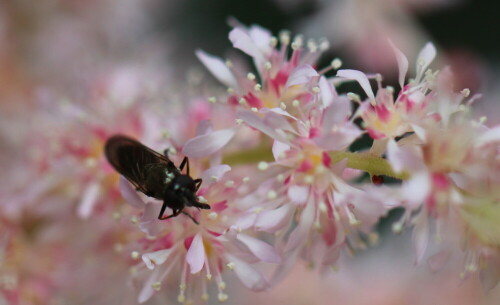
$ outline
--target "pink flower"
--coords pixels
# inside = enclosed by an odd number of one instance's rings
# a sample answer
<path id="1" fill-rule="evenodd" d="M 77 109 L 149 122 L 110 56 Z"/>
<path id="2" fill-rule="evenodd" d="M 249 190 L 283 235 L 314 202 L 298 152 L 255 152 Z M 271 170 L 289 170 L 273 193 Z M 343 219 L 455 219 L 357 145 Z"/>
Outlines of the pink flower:
<path id="1" fill-rule="evenodd" d="M 245 123 L 274 139 L 272 150 L 275 159 L 274 163 L 260 163 L 259 168 L 268 172 L 273 178 L 268 179 L 253 193 L 239 201 L 238 205 L 247 212 L 236 222 L 236 227 L 240 229 L 254 228 L 260 231 L 279 233 L 277 243 L 292 261 L 298 251 L 303 251 L 307 260 L 316 261 L 321 265 L 333 265 L 338 257 L 340 249 L 346 245 L 352 249 L 366 247 L 357 232 L 363 232 L 371 236 L 369 232 L 371 228 L 385 211 L 380 201 L 367 199 L 371 196 L 359 189 L 350 185 L 342 178 L 346 162 L 332 163 L 330 153 L 345 150 L 362 133 L 351 121 L 350 101 L 345 97 L 325 94 L 334 90 L 328 82 L 321 82 L 321 93 L 315 94 L 312 102 L 306 105 L 297 104 L 299 117 L 293 116 L 284 110 L 268 110 L 262 109 L 258 112 L 242 110 L 238 112 L 238 117 Z M 285 263 L 281 268 L 287 268 Z"/>
<path id="2" fill-rule="evenodd" d="M 407 210 L 402 219 L 395 225 L 400 229 L 404 223 L 410 221 L 414 224 L 413 241 L 417 256 L 416 262 L 419 263 L 424 259 L 428 245 L 432 240 L 430 234 L 432 224 L 437 228 L 436 239 L 441 239 L 441 232 L 446 230 L 449 234 L 462 235 L 465 253 L 464 264 L 464 274 L 480 270 L 481 262 L 495 259 L 500 253 L 496 250 L 500 244 L 500 239 L 495 228 L 499 216 L 497 207 L 499 198 L 497 192 L 488 186 L 499 182 L 496 172 L 499 163 L 491 157 L 497 153 L 500 135 L 498 127 L 489 130 L 476 122 L 468 121 L 467 116 L 458 114 L 449 122 L 438 122 L 423 124 L 416 145 L 410 145 L 410 141 L 400 145 L 390 140 L 388 147 L 388 159 L 397 171 L 406 171 L 412 174 L 410 179 L 402 184 L 399 195 L 400 200 Z M 415 216 L 411 216 L 411 212 L 417 212 Z"/>
<path id="3" fill-rule="evenodd" d="M 306 103 L 312 98 L 308 88 L 311 79 L 318 79 L 320 75 L 314 67 L 321 53 L 328 48 L 328 43 L 324 40 L 317 42 L 311 39 L 305 42 L 303 37 L 299 35 L 292 39 L 288 32 L 282 32 L 278 38 L 272 36 L 267 30 L 255 25 L 248 28 L 237 24 L 228 36 L 234 47 L 252 57 L 257 74 L 251 72 L 247 73 L 239 70 L 230 62 L 225 63 L 219 58 L 199 50 L 195 53 L 209 71 L 223 84 L 229 88 L 230 95 L 227 99 L 229 104 L 236 105 L 246 109 L 277 108 L 291 105 L 295 101 Z M 292 50 L 290 56 L 288 56 L 290 46 Z M 281 48 L 277 48 L 278 40 Z"/>
<path id="4" fill-rule="evenodd" d="M 232 270 L 245 286 L 253 290 L 263 290 L 268 286 L 267 281 L 254 265 L 258 262 L 279 263 L 281 258 L 270 245 L 252 236 L 239 232 L 229 230 L 238 212 L 233 206 L 233 201 L 237 199 L 244 183 L 240 180 L 233 180 L 229 178 L 229 167 L 216 166 L 207 170 L 202 176 L 210 176 L 203 184 L 198 194 L 199 200 L 211 204 L 211 210 L 201 211 L 186 209 L 200 224 L 195 224 L 188 217 L 181 215 L 175 218 L 162 221 L 157 219 L 161 204 L 153 200 L 143 204 L 144 208 L 143 215 L 138 223 L 140 229 L 149 236 L 138 241 L 141 246 L 142 260 L 146 267 L 153 271 L 147 278 L 138 297 L 140 303 L 145 302 L 158 290 L 166 277 L 176 273 L 180 281 L 179 301 L 184 302 L 195 298 L 194 286 L 201 287 L 199 298 L 208 300 L 208 286 L 214 278 L 218 291 L 217 299 L 224 302 L 228 297 L 224 291 L 226 284 L 222 277 L 225 269 Z M 132 192 L 129 186 L 124 186 L 124 193 Z"/>

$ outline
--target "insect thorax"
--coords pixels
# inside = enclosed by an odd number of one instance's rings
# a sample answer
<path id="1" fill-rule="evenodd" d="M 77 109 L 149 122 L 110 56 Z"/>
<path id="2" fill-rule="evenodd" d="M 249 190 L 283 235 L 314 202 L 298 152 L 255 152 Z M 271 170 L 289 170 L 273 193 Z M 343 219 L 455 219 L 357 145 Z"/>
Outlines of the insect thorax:
<path id="1" fill-rule="evenodd" d="M 147 189 L 152 193 L 152 197 L 159 199 L 163 199 L 165 191 L 168 187 L 173 179 L 176 175 L 176 173 L 168 171 L 167 165 L 159 164 L 152 164 L 145 167 L 145 172 L 146 174 L 145 181 Z"/>

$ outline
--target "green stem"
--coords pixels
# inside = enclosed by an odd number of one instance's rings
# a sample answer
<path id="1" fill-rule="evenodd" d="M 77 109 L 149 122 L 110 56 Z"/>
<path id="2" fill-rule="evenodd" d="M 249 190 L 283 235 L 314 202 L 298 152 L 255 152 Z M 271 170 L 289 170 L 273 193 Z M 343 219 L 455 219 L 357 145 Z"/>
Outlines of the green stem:
<path id="1" fill-rule="evenodd" d="M 329 153 L 333 163 L 337 163 L 345 159 L 346 159 L 346 166 L 349 168 L 361 170 L 373 175 L 383 175 L 402 180 L 405 180 L 409 178 L 408 173 L 395 173 L 387 160 L 369 153 L 346 152 L 342 151 L 337 151 Z M 268 143 L 265 143 L 254 148 L 229 154 L 224 156 L 222 163 L 232 166 L 246 164 L 255 164 L 261 161 L 273 162 L 274 160 Z"/>
<path id="2" fill-rule="evenodd" d="M 349 168 L 361 170 L 366 172 L 372 175 L 383 175 L 402 180 L 407 180 L 409 177 L 408 173 L 398 173 L 394 172 L 389 162 L 385 159 L 381 157 L 368 153 L 347 152 L 341 151 L 330 152 L 330 156 L 332 159 L 332 163 L 336 163 L 341 161 L 345 159 L 347 160 L 346 165 Z"/>

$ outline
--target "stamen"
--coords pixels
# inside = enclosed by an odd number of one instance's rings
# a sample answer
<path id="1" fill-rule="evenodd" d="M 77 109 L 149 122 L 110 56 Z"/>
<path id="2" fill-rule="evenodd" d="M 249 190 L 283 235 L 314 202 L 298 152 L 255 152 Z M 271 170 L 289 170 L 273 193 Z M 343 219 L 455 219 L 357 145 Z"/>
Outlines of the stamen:
<path id="1" fill-rule="evenodd" d="M 228 68 L 232 68 L 233 66 L 233 64 L 231 60 L 226 60 L 225 63 Z"/>
<path id="2" fill-rule="evenodd" d="M 243 183 L 246 183 L 250 181 L 250 177 L 247 176 L 242 179 Z"/>
<path id="3" fill-rule="evenodd" d="M 270 63 L 269 61 L 264 64 L 264 67 L 266 70 L 270 70 L 272 67 L 271 61 Z"/>
<path id="4" fill-rule="evenodd" d="M 239 104 L 242 105 L 246 105 L 247 103 L 246 99 L 243 97 L 239 99 Z"/>
<path id="5" fill-rule="evenodd" d="M 392 227 L 392 231 L 396 234 L 400 234 L 403 230 L 403 224 L 399 221 L 394 223 L 393 223 Z"/>
<path id="6" fill-rule="evenodd" d="M 229 87 L 230 88 L 226 88 L 228 89 L 226 90 L 228 94 L 233 94 L 234 93 L 234 89 Z"/>
<path id="7" fill-rule="evenodd" d="M 154 289 L 152 290 L 159 291 L 161 287 L 161 282 L 157 281 L 155 283 L 154 281 L 151 285 L 151 287 Z"/>
<path id="8" fill-rule="evenodd" d="M 216 220 L 218 217 L 218 213 L 214 212 L 212 212 L 208 214 L 207 217 L 211 220 Z"/>
<path id="9" fill-rule="evenodd" d="M 320 88 L 317 86 L 316 86 L 312 88 L 313 93 L 317 94 L 320 93 Z"/>
<path id="10" fill-rule="evenodd" d="M 347 206 L 344 206 L 346 214 L 347 214 L 349 221 L 350 225 L 355 226 L 357 226 L 361 224 L 361 223 L 355 216 Z"/>
<path id="11" fill-rule="evenodd" d="M 241 119 L 235 119 L 235 121 L 237 125 L 241 125 L 243 122 L 243 120 Z"/>
<path id="12" fill-rule="evenodd" d="M 328 40 L 324 37 L 320 39 L 319 43 L 319 47 L 320 51 L 325 51 L 329 49 L 330 48 L 330 44 Z"/>
<path id="13" fill-rule="evenodd" d="M 117 244 L 114 244 L 114 248 L 115 252 L 119 253 L 123 251 L 124 247 L 123 244 L 119 243 L 115 243 Z"/>
<path id="14" fill-rule="evenodd" d="M 277 198 L 277 194 L 276 191 L 272 190 L 271 190 L 267 193 L 267 197 L 269 200 L 273 200 Z"/>
<path id="15" fill-rule="evenodd" d="M 130 218 L 131 223 L 135 225 L 136 224 L 137 224 L 139 220 L 137 216 L 136 217 L 135 215 Z"/>
<path id="16" fill-rule="evenodd" d="M 313 184 L 314 182 L 314 177 L 311 175 L 306 175 L 304 178 L 304 183 L 309 184 Z"/>
<path id="17" fill-rule="evenodd" d="M 467 97 L 470 95 L 470 89 L 466 88 L 464 89 L 459 93 L 463 94 L 461 95 L 466 98 Z"/>
<path id="18" fill-rule="evenodd" d="M 278 43 L 278 39 L 276 37 L 272 36 L 270 39 L 270 46 L 274 48 L 276 47 Z"/>
<path id="19" fill-rule="evenodd" d="M 342 66 L 342 62 L 341 59 L 337 58 L 334 58 L 331 63 L 332 68 L 336 70 L 340 68 Z"/>
<path id="20" fill-rule="evenodd" d="M 285 103 L 284 102 L 280 102 L 280 107 L 282 110 L 286 110 L 286 108 L 287 108 Z"/>
<path id="21" fill-rule="evenodd" d="M 217 100 L 216 97 L 212 96 L 208 98 L 208 102 L 213 104 L 216 103 Z"/>
<path id="22" fill-rule="evenodd" d="M 131 254 L 131 258 L 135 260 L 137 260 L 140 256 L 139 252 L 137 251 L 132 251 Z"/>
<path id="23" fill-rule="evenodd" d="M 295 99 L 295 100 L 292 101 L 292 106 L 297 108 L 298 107 L 300 106 L 300 101 Z"/>
<path id="24" fill-rule="evenodd" d="M 302 47 L 303 45 L 303 35 L 298 34 L 300 35 L 295 36 L 294 40 L 291 45 L 291 48 L 294 50 L 296 50 Z"/>
<path id="25" fill-rule="evenodd" d="M 251 111 L 256 113 L 257 111 L 258 113 L 258 109 L 256 107 L 252 107 L 251 110 Z"/>
<path id="26" fill-rule="evenodd" d="M 206 197 L 205 199 L 203 196 L 198 196 L 198 202 L 203 203 L 203 204 L 207 203 Z"/>
<path id="27" fill-rule="evenodd" d="M 352 92 L 348 92 L 350 93 L 347 93 L 347 97 L 352 101 L 354 102 L 361 103 L 361 100 L 359 95 Z"/>
<path id="28" fill-rule="evenodd" d="M 184 261 L 182 270 L 181 275 L 181 282 L 179 286 L 180 290 L 177 300 L 181 303 L 187 302 L 186 301 L 185 293 L 186 289 L 187 267 L 187 263 L 188 262 Z"/>
<path id="29" fill-rule="evenodd" d="M 288 30 L 284 30 L 279 33 L 279 39 L 281 44 L 284 45 L 288 45 L 290 42 L 290 32 Z"/>
<path id="30" fill-rule="evenodd" d="M 119 220 L 121 217 L 121 213 L 117 211 L 113 212 L 112 216 L 114 220 Z"/>
<path id="31" fill-rule="evenodd" d="M 84 160 L 84 163 L 87 168 L 95 168 L 97 164 L 97 160 L 95 158 L 89 157 Z"/>
<path id="32" fill-rule="evenodd" d="M 322 200 L 319 204 L 319 211 L 324 213 L 327 212 L 327 206 L 325 202 L 323 201 Z"/>
<path id="33" fill-rule="evenodd" d="M 318 49 L 318 45 L 316 43 L 313 39 L 308 39 L 307 43 L 307 47 L 308 47 L 310 53 L 316 53 Z"/>
<path id="34" fill-rule="evenodd" d="M 229 188 L 229 187 L 233 187 L 235 183 L 233 180 L 229 180 L 225 182 L 225 186 Z"/>
<path id="35" fill-rule="evenodd" d="M 264 171 L 262 170 L 266 170 L 269 166 L 269 164 L 267 162 L 263 161 L 262 161 L 258 163 L 258 169 Z"/>
<path id="36" fill-rule="evenodd" d="M 316 230 L 320 230 L 321 228 L 321 224 L 319 220 L 316 220 L 313 225 Z"/>
<path id="37" fill-rule="evenodd" d="M 208 301 L 209 299 L 209 297 L 208 292 L 207 294 L 206 292 L 202 294 L 201 299 L 204 301 Z"/>
<path id="38" fill-rule="evenodd" d="M 262 86 L 260 85 L 262 84 L 255 84 L 254 89 L 256 91 L 261 91 Z"/>
<path id="39" fill-rule="evenodd" d="M 224 302 L 228 299 L 228 295 L 224 293 L 220 292 L 218 295 L 218 299 L 220 302 Z"/>
<path id="40" fill-rule="evenodd" d="M 234 262 L 230 262 L 226 265 L 229 270 L 234 270 L 235 266 L 235 263 Z"/>
<path id="41" fill-rule="evenodd" d="M 256 74 L 250 73 L 247 74 L 247 79 L 251 80 L 251 81 L 255 80 L 256 76 L 254 75 Z"/>

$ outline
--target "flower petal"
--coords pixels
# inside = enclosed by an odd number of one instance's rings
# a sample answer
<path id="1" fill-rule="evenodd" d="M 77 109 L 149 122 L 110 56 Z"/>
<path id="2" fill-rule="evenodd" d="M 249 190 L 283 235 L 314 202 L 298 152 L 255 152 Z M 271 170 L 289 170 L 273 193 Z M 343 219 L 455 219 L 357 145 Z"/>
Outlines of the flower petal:
<path id="1" fill-rule="evenodd" d="M 172 249 L 165 249 L 157 251 L 143 254 L 142 257 L 143 262 L 145 263 L 148 269 L 152 270 L 156 267 L 155 266 L 163 264 L 168 258 L 172 251 Z"/>
<path id="2" fill-rule="evenodd" d="M 416 82 L 419 82 L 425 71 L 436 56 L 436 49 L 434 45 L 432 43 L 428 42 L 423 48 L 420 52 L 417 58 L 416 67 L 417 74 L 416 77 Z"/>
<path id="3" fill-rule="evenodd" d="M 237 239 L 245 245 L 249 249 L 251 253 L 264 262 L 273 263 L 278 263 L 282 260 L 278 254 L 272 246 L 258 239 L 249 236 L 244 234 L 238 234 Z"/>
<path id="4" fill-rule="evenodd" d="M 140 220 L 139 225 L 139 229 L 150 236 L 155 236 L 160 232 L 158 217 L 161 208 L 161 204 L 157 202 L 147 202 L 144 207 L 143 215 Z"/>
<path id="5" fill-rule="evenodd" d="M 349 128 L 345 128 L 333 133 L 327 134 L 314 138 L 314 141 L 318 146 L 327 151 L 338 150 L 343 150 L 351 145 L 353 141 L 357 139 L 362 133 L 358 128 L 353 125 L 353 126 Z"/>
<path id="6" fill-rule="evenodd" d="M 290 150 L 290 145 L 287 144 L 276 140 L 273 142 L 272 151 L 273 155 L 276 161 L 284 157 L 286 151 Z"/>
<path id="7" fill-rule="evenodd" d="M 492 142 L 500 141 L 500 126 L 497 126 L 493 128 L 486 131 L 486 132 L 479 136 L 475 143 L 475 146 L 479 147 L 485 145 L 486 145 Z"/>
<path id="8" fill-rule="evenodd" d="M 264 28 L 257 25 L 253 25 L 248 29 L 248 33 L 251 38 L 257 47 L 261 52 L 262 53 L 269 56 L 273 49 L 270 43 L 272 35 L 271 32 Z"/>
<path id="9" fill-rule="evenodd" d="M 285 253 L 293 250 L 300 246 L 301 244 L 306 242 L 308 236 L 313 224 L 315 216 L 315 209 L 313 203 L 309 202 L 302 211 L 299 222 L 297 226 L 291 233 L 285 248 Z"/>
<path id="10" fill-rule="evenodd" d="M 410 180 L 404 182 L 401 189 L 401 193 L 409 208 L 412 209 L 418 208 L 425 201 L 431 190 L 431 180 L 428 174 L 423 172 L 412 175 Z"/>
<path id="11" fill-rule="evenodd" d="M 201 233 L 197 233 L 193 239 L 191 244 L 187 252 L 186 257 L 186 261 L 190 266 L 191 273 L 194 274 L 198 272 L 203 268 L 205 260 L 205 251 L 203 243 L 203 239 Z"/>
<path id="12" fill-rule="evenodd" d="M 375 97 L 368 79 L 366 75 L 360 71 L 348 69 L 343 69 L 345 70 L 338 70 L 337 72 L 337 76 L 355 80 L 359 83 L 371 101 L 375 101 Z"/>
<path id="13" fill-rule="evenodd" d="M 389 40 L 389 43 L 395 54 L 398 66 L 399 72 L 399 83 L 402 89 L 403 87 L 404 89 L 404 84 L 406 73 L 407 75 L 408 67 L 409 65 L 408 60 L 404 54 Z"/>
<path id="14" fill-rule="evenodd" d="M 419 265 L 423 259 L 426 250 L 428 245 L 429 239 L 429 230 L 427 222 L 427 216 L 421 213 L 418 217 L 414 228 L 412 236 L 413 246 L 415 250 L 416 254 L 416 262 L 415 260 L 416 265 Z"/>
<path id="15" fill-rule="evenodd" d="M 281 115 L 286 116 L 294 120 L 297 120 L 297 118 L 293 116 L 288 112 L 287 111 L 280 108 L 261 108 L 259 112 L 264 113 L 272 112 Z"/>
<path id="16" fill-rule="evenodd" d="M 199 122 L 196 128 L 196 136 L 207 135 L 213 132 L 213 125 L 211 121 L 209 120 L 203 120 Z"/>
<path id="17" fill-rule="evenodd" d="M 351 103 L 349 99 L 345 96 L 340 96 L 335 98 L 331 104 L 324 110 L 323 119 L 323 128 L 325 132 L 330 132 L 336 124 L 343 124 L 348 119 L 351 114 Z"/>
<path id="18" fill-rule="evenodd" d="M 451 255 L 451 251 L 449 250 L 443 250 L 431 256 L 427 261 L 428 264 L 432 272 L 436 272 L 440 270 L 449 260 Z"/>
<path id="19" fill-rule="evenodd" d="M 300 65 L 292 71 L 285 85 L 285 89 L 291 86 L 305 84 L 311 81 L 312 78 L 315 77 L 319 76 L 318 72 L 311 66 L 309 65 Z"/>
<path id="20" fill-rule="evenodd" d="M 286 138 L 286 136 L 281 133 L 277 132 L 273 127 L 269 125 L 262 119 L 254 113 L 250 111 L 245 110 L 241 111 L 238 111 L 236 115 L 240 119 L 250 126 L 260 131 L 274 139 L 285 143 L 290 142 Z"/>
<path id="21" fill-rule="evenodd" d="M 234 129 L 226 129 L 222 130 L 215 131 L 209 134 L 197 136 L 187 141 L 184 145 L 182 151 L 186 156 L 194 158 L 199 158 L 211 155 L 219 150 L 227 144 L 231 140 L 235 133 Z"/>
<path id="22" fill-rule="evenodd" d="M 201 50 L 197 50 L 195 53 L 198 58 L 203 64 L 212 74 L 217 80 L 226 86 L 235 90 L 239 88 L 237 80 L 230 69 L 227 66 L 220 58 L 211 55 Z"/>
<path id="23" fill-rule="evenodd" d="M 92 182 L 87 186 L 83 192 L 83 196 L 81 200 L 77 210 L 78 216 L 84 219 L 88 218 L 91 214 L 93 210 L 99 196 L 100 192 L 100 187 L 98 183 L 96 182 Z"/>
<path id="24" fill-rule="evenodd" d="M 219 164 L 221 165 L 216 165 L 211 167 L 205 171 L 200 175 L 200 177 L 205 183 L 209 183 L 215 180 L 215 181 L 219 180 L 223 177 L 225 173 L 231 170 L 231 166 L 224 164 Z"/>
<path id="25" fill-rule="evenodd" d="M 293 185 L 288 188 L 288 196 L 291 201 L 297 204 L 305 204 L 309 196 L 310 191 L 308 186 L 305 186 Z"/>
<path id="26" fill-rule="evenodd" d="M 265 290 L 268 286 L 266 279 L 254 268 L 249 264 L 240 259 L 235 256 L 226 253 L 226 257 L 230 263 L 234 263 L 234 271 L 236 275 L 245 286 L 250 289 L 256 291 L 260 291 Z"/>
<path id="27" fill-rule="evenodd" d="M 157 282 L 160 278 L 161 277 L 159 268 L 153 271 L 153 272 L 144 284 L 144 285 L 139 294 L 138 299 L 138 303 L 143 303 L 150 299 L 156 291 L 152 288 L 153 283 Z"/>
<path id="28" fill-rule="evenodd" d="M 400 147 L 392 138 L 387 145 L 387 158 L 393 169 L 396 173 L 400 173 L 405 170 L 409 170 L 411 172 L 418 171 L 424 169 L 425 167 L 421 159 L 417 156 L 416 152 L 407 147 Z"/>
<path id="29" fill-rule="evenodd" d="M 333 99 L 337 97 L 338 95 L 335 89 L 329 81 L 323 76 L 321 76 L 318 83 L 318 86 L 320 90 L 321 102 L 322 100 L 323 107 L 327 107 L 332 103 Z"/>
<path id="30" fill-rule="evenodd" d="M 145 204 L 137 193 L 137 191 L 133 189 L 131 185 L 127 180 L 127 179 L 122 176 L 120 176 L 119 186 L 120 192 L 122 196 L 126 201 L 128 203 L 132 206 L 136 208 L 144 208 Z"/>
<path id="31" fill-rule="evenodd" d="M 244 29 L 237 27 L 232 30 L 229 34 L 229 39 L 232 43 L 234 48 L 236 48 L 253 57 L 255 61 L 258 65 L 259 70 L 261 65 L 264 63 L 265 59 L 255 42 L 252 38 Z"/>
<path id="32" fill-rule="evenodd" d="M 290 220 L 290 218 L 294 210 L 293 206 L 289 204 L 286 204 L 278 208 L 270 210 L 263 211 L 259 214 L 257 219 L 255 223 L 255 228 L 260 231 L 264 231 L 266 232 L 273 233 L 279 230 L 285 226 Z"/>

